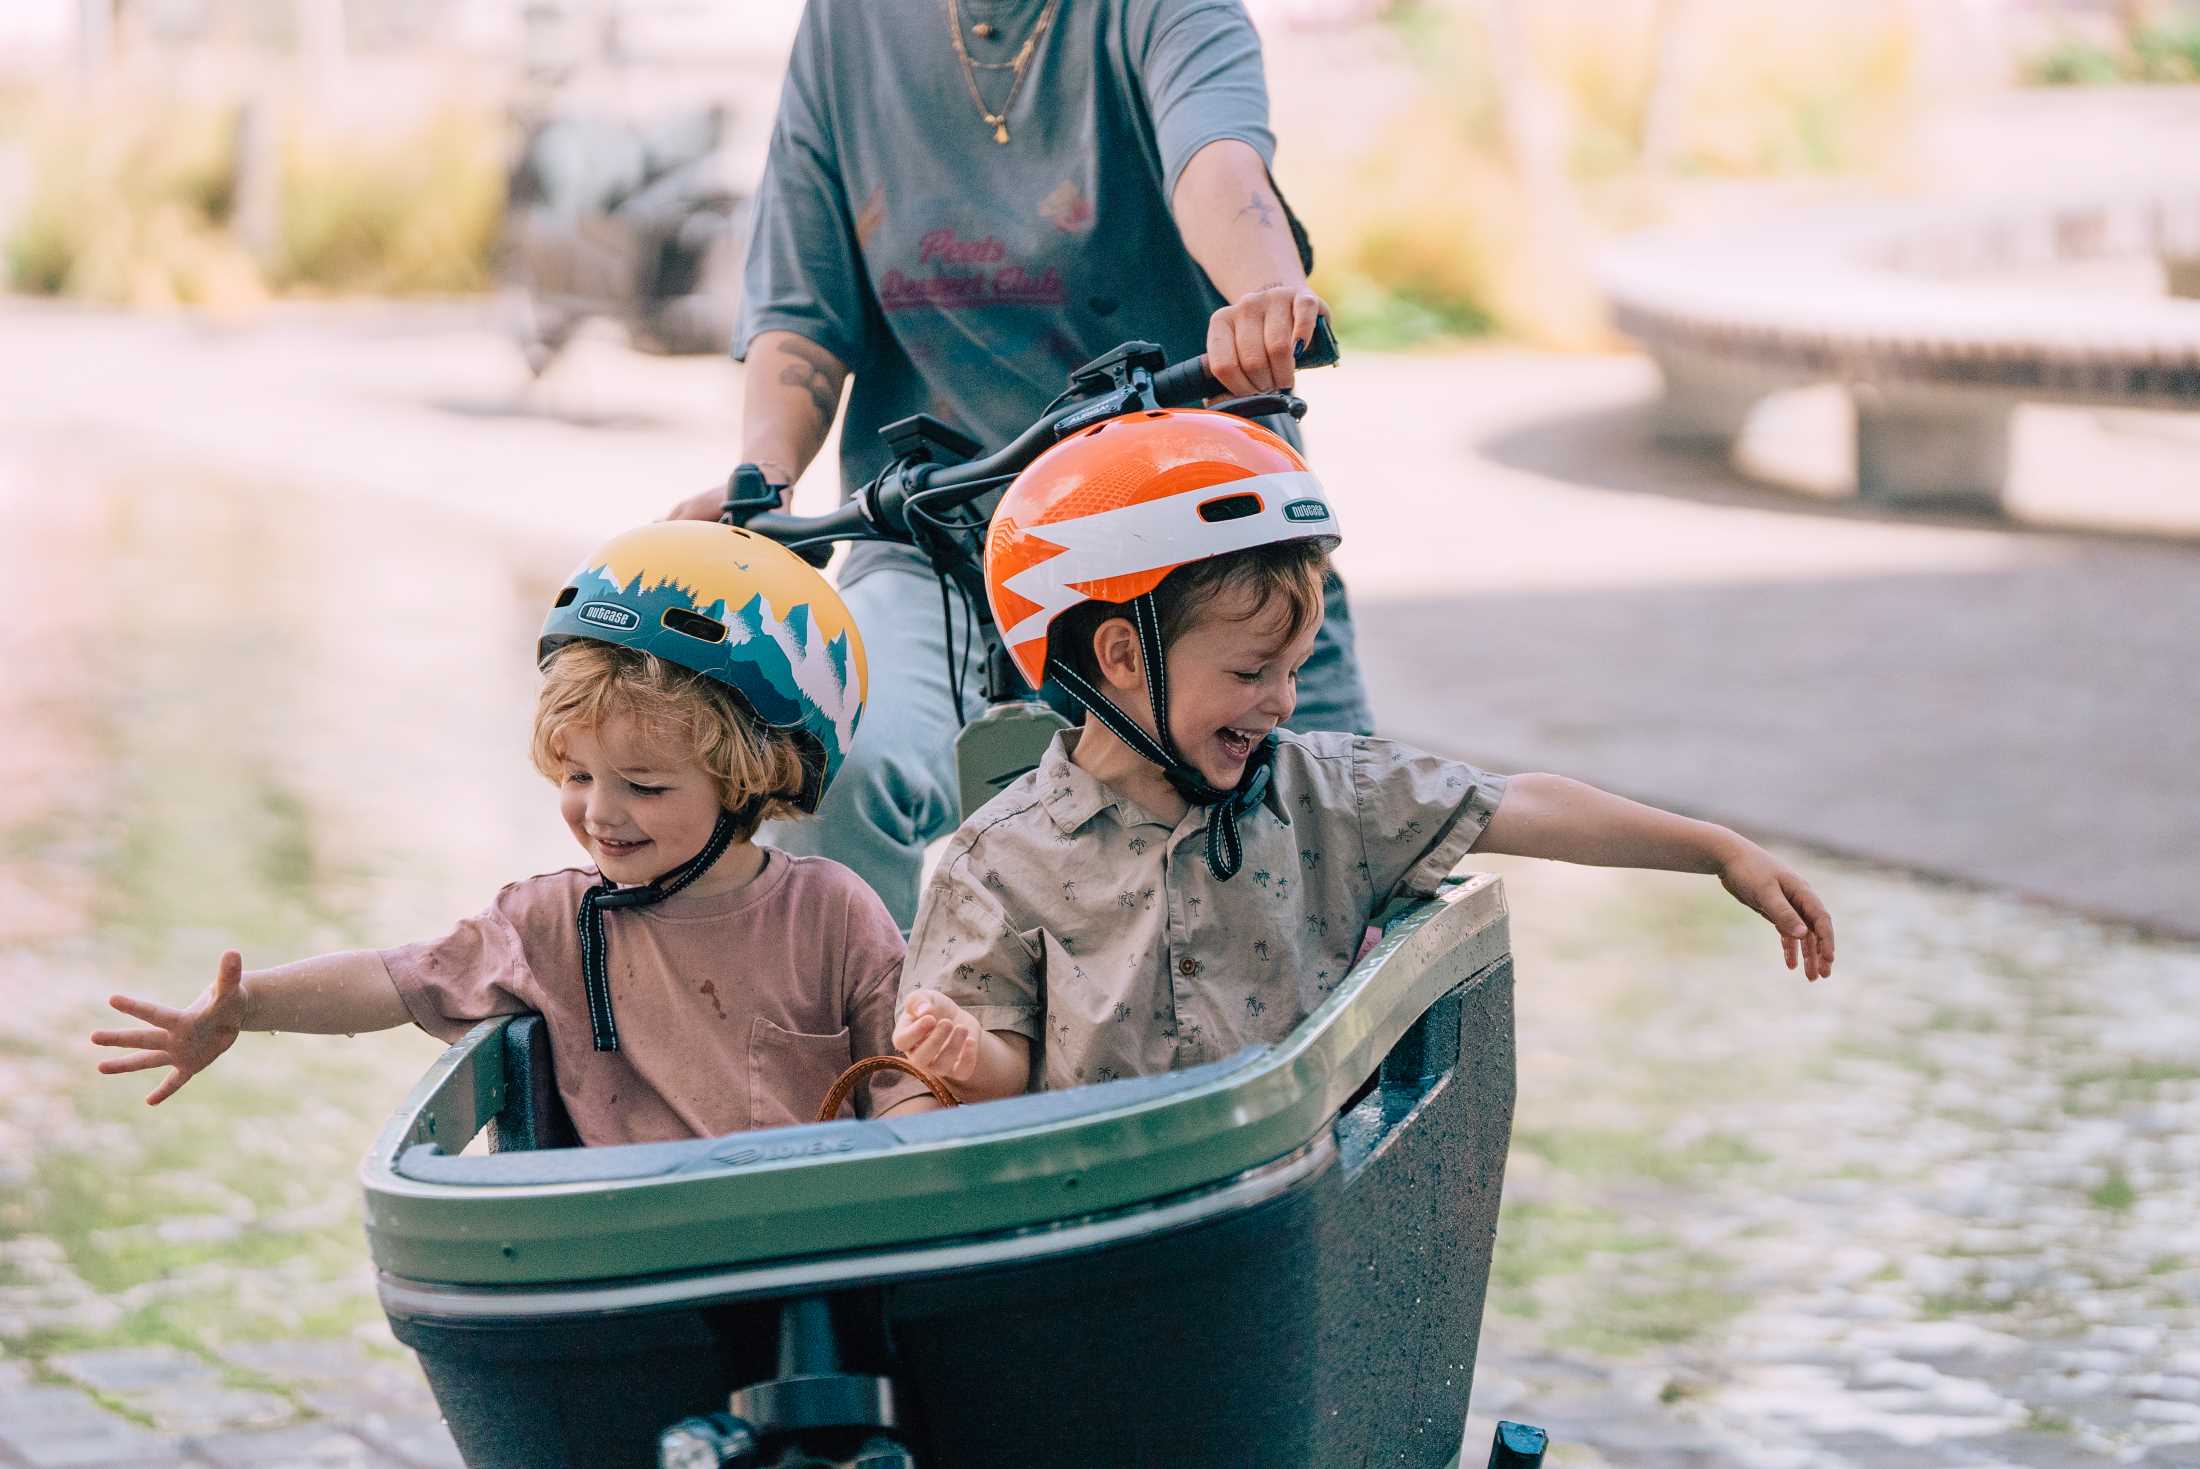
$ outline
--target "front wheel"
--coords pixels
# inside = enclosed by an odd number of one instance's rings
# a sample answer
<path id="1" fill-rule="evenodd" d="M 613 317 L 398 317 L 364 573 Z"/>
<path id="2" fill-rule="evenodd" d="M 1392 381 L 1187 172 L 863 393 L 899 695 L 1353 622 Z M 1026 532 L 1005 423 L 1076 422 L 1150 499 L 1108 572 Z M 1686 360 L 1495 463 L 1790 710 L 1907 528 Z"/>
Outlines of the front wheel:
<path id="1" fill-rule="evenodd" d="M 743 1469 L 747 1466 L 767 1469 L 917 1469 L 917 1459 L 905 1446 L 888 1436 L 870 1437 L 848 1457 L 821 1457 L 798 1445 L 787 1446 L 771 1459 L 748 1426 L 723 1413 L 677 1423 L 660 1437 L 659 1469 Z"/>

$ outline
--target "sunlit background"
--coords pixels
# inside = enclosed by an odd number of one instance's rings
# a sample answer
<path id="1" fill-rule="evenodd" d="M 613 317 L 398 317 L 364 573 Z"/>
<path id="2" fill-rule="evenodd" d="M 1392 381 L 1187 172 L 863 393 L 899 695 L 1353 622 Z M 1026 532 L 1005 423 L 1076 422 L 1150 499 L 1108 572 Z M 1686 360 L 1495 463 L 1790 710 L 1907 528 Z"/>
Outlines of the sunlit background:
<path id="1" fill-rule="evenodd" d="M 1248 0 L 1265 45 L 1282 188 L 1309 228 L 1346 361 L 1303 380 L 1312 460 L 1342 503 L 1361 654 L 1383 732 L 1501 769 L 1553 769 L 1744 828 L 1804 868 L 1837 913 L 1840 972 L 1814 988 L 1780 969 L 1772 939 L 1709 881 L 1504 862 L 1520 978 L 1520 1097 L 1469 1445 L 1500 1415 L 1549 1426 L 1560 1466 L 2200 1465 L 2200 415 L 2200 9 L 2163 0 Z M 574 860 L 525 745 L 540 609 L 588 545 L 722 479 L 739 455 L 739 368 L 724 356 L 740 239 L 800 6 L 785 0 L 0 0 L 0 573 L 8 584 L 0 693 L 0 1464 L 454 1464 L 416 1370 L 382 1325 L 360 1232 L 356 1160 L 438 1047 L 423 1035 L 251 1038 L 169 1105 L 146 1112 L 147 1077 L 99 1078 L 85 1036 L 116 989 L 187 1002 L 231 944 L 253 964 L 438 934 L 509 880 Z M 731 222 L 674 311 L 638 299 L 644 250 L 615 204 L 672 175 Z M 509 195 L 515 162 L 546 125 L 571 127 L 564 213 Z M 805 509 L 834 498 L 829 451 L 799 489 Z"/>

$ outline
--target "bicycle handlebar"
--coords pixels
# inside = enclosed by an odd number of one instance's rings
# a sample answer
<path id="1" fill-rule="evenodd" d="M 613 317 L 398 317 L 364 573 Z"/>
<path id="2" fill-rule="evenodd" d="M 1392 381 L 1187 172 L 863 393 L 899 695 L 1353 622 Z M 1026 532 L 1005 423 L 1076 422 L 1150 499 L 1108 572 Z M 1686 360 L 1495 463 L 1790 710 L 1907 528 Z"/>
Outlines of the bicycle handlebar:
<path id="1" fill-rule="evenodd" d="M 1152 376 L 1152 390 L 1157 403 L 1164 407 L 1191 406 L 1228 392 L 1227 388 L 1216 380 L 1208 370 L 1205 355 L 1196 357 L 1165 367 Z"/>
<path id="2" fill-rule="evenodd" d="M 1045 413 L 1009 444 L 989 455 L 955 465 L 893 465 L 850 501 L 821 516 L 799 516 L 780 511 L 758 512 L 739 522 L 747 529 L 790 546 L 860 538 L 909 544 L 908 506 L 920 495 L 943 511 L 960 507 L 1019 472 L 1057 439 L 1064 424 L 1112 401 L 1107 395 L 1078 397 Z M 1163 407 L 1193 406 L 1229 391 L 1210 374 L 1203 354 L 1156 369 L 1149 377 L 1152 401 Z M 1301 369 L 1331 365 L 1338 360 L 1338 348 L 1327 318 L 1321 317 L 1296 365 Z M 1094 423 L 1134 405 L 1122 401 L 1112 408 L 1091 415 Z"/>
<path id="3" fill-rule="evenodd" d="M 751 517 L 742 523 L 743 528 L 786 545 L 812 541 L 827 541 L 860 537 L 872 528 L 859 503 L 851 500 L 823 516 L 802 516 L 784 512 L 764 512 Z"/>
<path id="4" fill-rule="evenodd" d="M 1152 377 L 1152 390 L 1157 403 L 1164 407 L 1193 406 L 1212 398 L 1227 395 L 1231 391 L 1207 370 L 1206 358 L 1203 354 L 1157 370 Z M 1304 350 L 1296 355 L 1296 367 L 1301 370 L 1332 365 L 1340 358 L 1337 344 L 1327 316 L 1319 316 Z"/>

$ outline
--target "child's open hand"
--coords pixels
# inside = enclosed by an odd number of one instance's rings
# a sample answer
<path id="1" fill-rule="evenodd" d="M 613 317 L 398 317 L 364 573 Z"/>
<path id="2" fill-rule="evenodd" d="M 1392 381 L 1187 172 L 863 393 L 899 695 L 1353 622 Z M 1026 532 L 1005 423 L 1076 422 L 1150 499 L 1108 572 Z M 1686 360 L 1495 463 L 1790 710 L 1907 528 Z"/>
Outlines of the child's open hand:
<path id="1" fill-rule="evenodd" d="M 1720 881 L 1735 898 L 1761 914 L 1779 930 L 1786 966 L 1793 971 L 1800 960 L 1806 978 L 1812 981 L 1830 975 L 1836 950 L 1831 916 L 1805 880 L 1754 843 L 1744 842 L 1739 853 L 1721 865 Z"/>
<path id="2" fill-rule="evenodd" d="M 146 1098 L 147 1105 L 158 1105 L 230 1048 L 242 1028 L 243 1008 L 241 955 L 234 950 L 223 953 L 214 982 L 187 1010 L 180 1010 L 118 994 L 109 998 L 112 1008 L 147 1023 L 148 1029 L 94 1031 L 89 1038 L 96 1045 L 135 1049 L 133 1054 L 102 1060 L 97 1067 L 102 1074 L 119 1074 L 169 1065 L 171 1072 Z"/>
<path id="3" fill-rule="evenodd" d="M 932 990 L 915 990 L 904 998 L 892 1037 L 895 1047 L 910 1059 L 951 1083 L 968 1083 L 976 1075 L 981 1026 L 970 1013 L 946 995 Z"/>

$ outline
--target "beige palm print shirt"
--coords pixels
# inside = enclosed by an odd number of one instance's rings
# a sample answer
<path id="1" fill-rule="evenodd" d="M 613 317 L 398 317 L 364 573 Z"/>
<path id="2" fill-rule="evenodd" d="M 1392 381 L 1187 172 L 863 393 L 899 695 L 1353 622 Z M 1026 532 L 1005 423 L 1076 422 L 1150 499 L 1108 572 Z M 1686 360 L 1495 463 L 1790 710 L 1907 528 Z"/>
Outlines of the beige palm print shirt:
<path id="1" fill-rule="evenodd" d="M 1394 895 L 1431 893 L 1478 839 L 1503 795 L 1505 778 L 1385 740 L 1339 734 L 1280 733 L 1267 805 L 1241 819 L 1244 865 L 1228 882 L 1215 880 L 1204 861 L 1208 808 L 1194 807 L 1172 827 L 1074 765 L 1074 732 L 1059 735 L 1039 765 L 970 817 L 953 838 L 921 901 L 900 990 L 936 989 L 964 1004 L 987 1029 L 1016 1032 L 1034 1040 L 1033 1088 L 1058 1088 L 1192 1066 L 1282 1038 L 1323 1001 L 1351 966 L 1370 918 Z"/>

